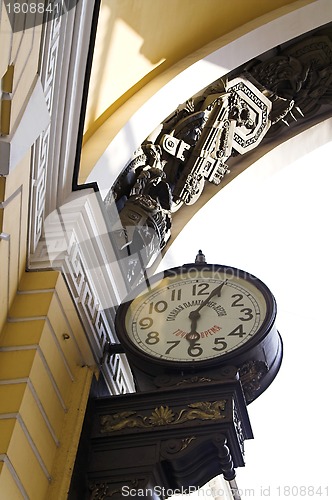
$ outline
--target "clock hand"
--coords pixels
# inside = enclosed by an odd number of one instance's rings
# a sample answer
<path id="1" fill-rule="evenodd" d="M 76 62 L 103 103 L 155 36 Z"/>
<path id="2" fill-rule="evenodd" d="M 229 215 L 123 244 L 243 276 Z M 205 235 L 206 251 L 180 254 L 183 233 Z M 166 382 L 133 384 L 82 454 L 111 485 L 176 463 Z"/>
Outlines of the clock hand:
<path id="1" fill-rule="evenodd" d="M 194 343 L 200 338 L 200 334 L 196 331 L 197 327 L 197 321 L 200 315 L 196 316 L 198 317 L 189 317 L 191 320 L 191 328 L 190 332 L 186 334 L 185 338 L 191 343 L 193 342 Z"/>
<path id="2" fill-rule="evenodd" d="M 201 316 L 199 312 L 211 299 L 213 297 L 218 294 L 219 295 L 221 290 L 226 283 L 227 281 L 226 279 L 225 281 L 218 285 L 209 295 L 199 306 L 198 308 L 190 312 L 189 317 L 191 321 L 191 330 L 185 337 L 189 342 L 196 341 L 200 338 L 200 334 L 196 331 L 197 327 L 197 323 L 199 318 Z"/>
<path id="3" fill-rule="evenodd" d="M 221 290 L 223 287 L 227 282 L 227 280 L 225 280 L 214 289 L 204 301 L 200 304 L 198 308 L 190 312 L 189 317 L 190 319 L 194 319 L 194 318 L 198 319 L 200 316 L 199 312 L 211 299 L 213 297 L 218 294 L 219 295 Z"/>

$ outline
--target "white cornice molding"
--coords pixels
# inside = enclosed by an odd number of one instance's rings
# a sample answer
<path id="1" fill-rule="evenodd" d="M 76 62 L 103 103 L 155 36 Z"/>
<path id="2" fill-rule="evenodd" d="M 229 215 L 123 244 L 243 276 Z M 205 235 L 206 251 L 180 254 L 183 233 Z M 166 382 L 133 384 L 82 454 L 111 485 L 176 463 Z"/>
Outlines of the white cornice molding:
<path id="1" fill-rule="evenodd" d="M 31 254 L 35 251 L 41 234 L 44 217 L 64 202 L 71 191 L 75 165 L 76 148 L 83 92 L 85 70 L 90 41 L 90 36 L 85 36 L 90 33 L 93 15 L 94 3 L 89 0 L 82 0 L 65 14 L 45 24 L 42 38 L 39 70 L 44 91 L 45 98 L 51 118 L 49 125 L 40 135 L 33 148 L 31 205 L 29 247 Z"/>
<path id="2" fill-rule="evenodd" d="M 43 88 L 43 98 L 51 118 L 47 127 L 40 135 L 34 145 L 32 160 L 32 178 L 30 202 L 30 224 L 28 266 L 30 270 L 58 269 L 63 274 L 87 336 L 96 364 L 100 367 L 111 394 L 116 394 L 135 391 L 128 362 L 123 354 L 108 354 L 107 345 L 118 342 L 114 334 L 114 309 L 126 293 L 127 287 L 115 258 L 108 234 L 108 228 L 96 193 L 92 190 L 72 191 L 77 138 L 82 101 L 84 78 L 90 41 L 90 33 L 94 7 L 94 1 L 82 0 L 76 6 L 64 15 L 54 19 L 44 26 L 40 63 L 40 71 Z"/>
<path id="3" fill-rule="evenodd" d="M 50 117 L 47 106 L 40 78 L 36 75 L 33 85 L 28 95 L 27 100 L 15 129 L 9 136 L 4 136 L 0 137 L 0 175 L 8 175 L 22 159 L 40 135 L 47 127 L 50 121 Z"/>
<path id="4" fill-rule="evenodd" d="M 49 213 L 57 207 L 64 203 L 72 190 L 72 185 L 74 173 L 76 154 L 76 147 L 82 106 L 83 92 L 88 55 L 90 44 L 90 36 L 95 2 L 90 0 L 80 0 L 74 8 L 70 10 L 62 24 L 60 32 L 60 44 L 57 64 L 58 68 L 55 82 L 56 102 L 57 109 L 53 117 L 53 130 L 54 142 L 52 168 L 48 173 L 48 182 L 51 187 L 47 197 L 47 205 L 46 212 Z"/>
<path id="5" fill-rule="evenodd" d="M 43 230 L 43 235 L 38 244 L 36 251 L 30 258 L 29 268 L 33 270 L 57 269 L 62 272 L 80 317 L 97 364 L 99 364 L 111 394 L 116 394 L 134 391 L 134 385 L 128 363 L 124 355 L 120 354 L 108 355 L 107 350 L 109 344 L 118 344 L 114 328 L 114 317 L 116 308 L 127 293 L 127 285 L 126 280 L 122 273 L 109 237 L 109 229 L 107 225 L 100 201 L 100 196 L 91 189 L 72 192 L 64 204 L 50 214 L 45 220 Z"/>

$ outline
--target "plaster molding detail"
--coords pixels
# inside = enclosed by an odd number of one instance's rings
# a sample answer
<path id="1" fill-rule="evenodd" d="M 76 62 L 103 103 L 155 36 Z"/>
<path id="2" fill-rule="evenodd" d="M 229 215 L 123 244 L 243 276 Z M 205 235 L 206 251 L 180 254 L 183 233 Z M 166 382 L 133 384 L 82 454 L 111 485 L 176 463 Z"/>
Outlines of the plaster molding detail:
<path id="1" fill-rule="evenodd" d="M 29 252 L 34 252 L 41 236 L 43 222 L 45 211 L 47 176 L 47 169 L 50 161 L 51 137 L 51 132 L 54 91 L 56 83 L 56 72 L 59 48 L 61 24 L 65 16 L 61 16 L 52 20 L 45 25 L 41 47 L 40 66 L 41 79 L 48 110 L 50 114 L 51 118 L 47 128 L 43 132 L 36 141 L 33 147 L 32 157 L 31 178 L 30 230 L 29 239 Z"/>
<path id="2" fill-rule="evenodd" d="M 16 128 L 10 135 L 0 137 L 0 175 L 7 176 L 16 166 L 22 159 L 39 136 L 48 126 L 50 119 L 40 78 L 36 76 L 33 87 L 30 91 L 27 101 L 20 120 Z"/>
<path id="3" fill-rule="evenodd" d="M 22 496 L 23 500 L 29 500 L 29 497 L 25 490 L 23 485 L 10 459 L 7 454 L 3 453 L 1 454 L 0 455 L 0 462 L 2 462 L 7 469 L 13 480 L 15 485 Z"/>
<path id="4" fill-rule="evenodd" d="M 65 14 L 45 23 L 43 36 L 39 70 L 44 91 L 45 99 L 51 119 L 49 125 L 40 136 L 34 145 L 32 167 L 30 242 L 30 253 L 35 252 L 42 230 L 43 219 L 66 199 L 71 192 L 76 150 L 71 144 L 76 142 L 79 124 L 77 117 L 80 115 L 86 62 L 89 45 L 89 36 L 85 35 L 90 31 L 93 13 L 94 2 L 86 0 L 80 0 L 75 7 Z"/>
<path id="5" fill-rule="evenodd" d="M 30 269 L 57 269 L 62 272 L 81 319 L 96 362 L 100 367 L 107 383 L 111 394 L 119 394 L 134 391 L 134 386 L 127 360 L 123 354 L 111 354 L 107 352 L 108 345 L 117 343 L 117 339 L 114 333 L 114 323 L 115 309 L 127 293 L 127 284 L 113 250 L 98 195 L 91 189 L 73 192 L 65 204 L 50 214 L 45 220 L 43 228 L 44 233 L 38 244 L 36 251 L 31 257 L 30 264 Z"/>

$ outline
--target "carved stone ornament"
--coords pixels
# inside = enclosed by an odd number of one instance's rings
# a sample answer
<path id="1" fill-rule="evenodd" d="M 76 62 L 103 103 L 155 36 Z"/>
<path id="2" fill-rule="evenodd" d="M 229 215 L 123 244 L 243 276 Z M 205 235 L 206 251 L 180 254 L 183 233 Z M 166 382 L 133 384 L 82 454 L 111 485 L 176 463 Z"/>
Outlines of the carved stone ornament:
<path id="1" fill-rule="evenodd" d="M 326 27 L 300 39 L 276 48 L 225 75 L 182 104 L 159 125 L 134 153 L 105 200 L 106 209 L 114 204 L 119 212 L 122 224 L 126 228 L 128 217 L 138 228 L 135 243 L 129 238 L 124 251 L 118 248 L 119 259 L 124 259 L 126 255 L 137 256 L 140 251 L 145 252 L 144 265 L 152 264 L 171 236 L 172 214 L 184 204 L 191 205 L 199 199 L 207 182 L 219 185 L 230 170 L 236 156 L 245 154 L 278 134 L 288 134 L 288 130 L 309 120 L 319 112 L 331 112 L 332 98 L 332 27 Z M 149 195 L 156 203 L 152 214 L 150 206 L 141 205 L 138 215 L 133 209 L 134 197 Z M 142 272 L 131 260 L 131 268 L 125 260 L 124 269 L 130 284 L 142 278 Z M 151 238 L 149 250 L 145 250 L 146 242 L 142 234 L 144 225 L 149 226 L 150 230 L 155 232 L 155 238 Z"/>
<path id="2" fill-rule="evenodd" d="M 100 421 L 101 433 L 109 433 L 122 430 L 128 428 L 145 428 L 159 426 L 183 424 L 183 423 L 194 420 L 215 420 L 225 418 L 224 411 L 226 406 L 227 400 L 223 400 L 212 402 L 196 402 L 188 405 L 186 409 L 182 409 L 177 413 L 167 406 L 161 406 L 154 409 L 149 416 L 145 416 L 141 415 L 136 412 L 123 412 L 101 416 Z"/>
<path id="3" fill-rule="evenodd" d="M 242 77 L 238 77 L 227 83 L 226 90 L 238 96 L 240 102 L 232 116 L 236 113 L 235 117 L 237 126 L 235 127 L 232 139 L 232 148 L 241 154 L 244 154 L 258 146 L 270 127 L 271 123 L 269 117 L 272 107 L 272 102 L 261 92 L 249 80 Z"/>

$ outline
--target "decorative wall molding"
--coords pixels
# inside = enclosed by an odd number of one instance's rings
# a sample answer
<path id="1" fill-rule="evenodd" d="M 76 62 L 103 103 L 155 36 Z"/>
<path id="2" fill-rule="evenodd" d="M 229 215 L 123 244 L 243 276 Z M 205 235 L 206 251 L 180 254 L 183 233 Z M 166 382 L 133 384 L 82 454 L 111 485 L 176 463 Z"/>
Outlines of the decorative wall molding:
<path id="1" fill-rule="evenodd" d="M 23 418 L 20 413 L 10 413 L 6 414 L 2 413 L 0 416 L 0 420 L 13 419 L 17 421 L 21 428 L 22 432 L 32 451 L 36 459 L 36 460 L 48 481 L 52 480 L 51 479 L 50 471 L 48 470 L 46 465 L 38 450 L 37 446 L 36 446 L 27 426 Z"/>
<path id="2" fill-rule="evenodd" d="M 26 209 L 25 205 L 27 186 L 22 178 L 21 183 L 14 192 L 6 194 L 6 179 L 4 178 L 5 189 L 3 195 L 3 200 L 0 201 L 0 242 L 3 241 L 1 250 L 2 260 L 2 290 L 4 294 L 3 309 L 0 313 L 0 324 L 5 321 L 7 315 L 12 301 L 15 295 L 24 263 L 26 252 L 26 244 L 25 235 L 22 235 L 21 227 L 24 223 L 24 213 Z M 15 228 L 11 222 L 11 218 L 17 222 Z M 11 251 L 16 248 L 16 252 Z"/>
<path id="3" fill-rule="evenodd" d="M 90 32 L 94 6 L 94 2 L 86 0 L 80 0 L 77 5 L 61 16 L 54 18 L 43 25 L 43 33 L 41 46 L 40 65 L 39 71 L 47 105 L 51 119 L 49 125 L 40 136 L 34 145 L 32 157 L 30 227 L 30 253 L 34 252 L 41 234 L 43 221 L 45 217 L 65 201 L 72 189 L 72 184 L 76 151 L 76 142 L 79 124 L 77 118 L 81 111 L 85 69 L 90 40 L 86 33 Z"/>
<path id="4" fill-rule="evenodd" d="M 29 500 L 29 497 L 25 490 L 23 485 L 19 477 L 16 472 L 15 468 L 9 458 L 7 454 L 0 454 L 0 462 L 4 463 L 4 465 L 8 470 L 18 490 L 22 496 L 22 500 Z"/>
<path id="5" fill-rule="evenodd" d="M 109 261 L 112 250 L 103 248 L 107 244 L 109 230 L 105 225 L 101 228 L 103 218 L 93 191 L 83 191 L 71 194 L 76 150 L 74 146 L 79 126 L 77 118 L 80 114 L 86 61 L 90 40 L 85 33 L 90 32 L 94 3 L 88 0 L 80 0 L 75 7 L 65 14 L 44 24 L 40 60 L 40 72 L 46 103 L 51 119 L 47 127 L 34 143 L 32 156 L 30 218 L 28 269 L 58 269 L 63 273 L 80 316 L 97 364 L 100 364 L 111 394 L 131 392 L 134 388 L 130 370 L 123 354 L 107 354 L 107 346 L 118 341 L 112 335 L 114 310 L 120 299 L 119 293 L 124 296 L 126 288 L 120 269 L 115 271 Z"/>
<path id="6" fill-rule="evenodd" d="M 26 105 L 16 129 L 9 135 L 0 137 L 0 175 L 8 175 L 16 166 L 41 134 L 47 127 L 50 119 L 40 79 L 37 75 L 33 86 L 28 95 Z"/>
<path id="7" fill-rule="evenodd" d="M 29 240 L 29 253 L 33 253 L 36 249 L 39 239 L 41 235 L 43 220 L 45 212 L 47 177 L 47 169 L 51 167 L 51 158 L 49 154 L 51 146 L 51 131 L 54 125 L 53 103 L 56 84 L 59 84 L 59 76 L 57 79 L 58 58 L 60 39 L 60 31 L 62 22 L 66 19 L 64 15 L 53 19 L 43 25 L 43 33 L 41 45 L 40 64 L 39 70 L 47 107 L 51 117 L 48 127 L 43 132 L 33 146 L 32 156 L 31 177 L 30 229 Z"/>
<path id="8" fill-rule="evenodd" d="M 43 227 L 43 235 L 38 244 L 36 251 L 30 258 L 30 269 L 57 269 L 62 272 L 81 319 L 96 361 L 100 366 L 111 394 L 117 394 L 134 391 L 134 386 L 127 360 L 123 354 L 108 354 L 108 346 L 118 342 L 114 332 L 114 319 L 116 307 L 127 294 L 127 283 L 117 259 L 109 237 L 109 232 L 98 194 L 91 189 L 73 192 L 65 204 L 53 212 L 45 219 Z"/>

